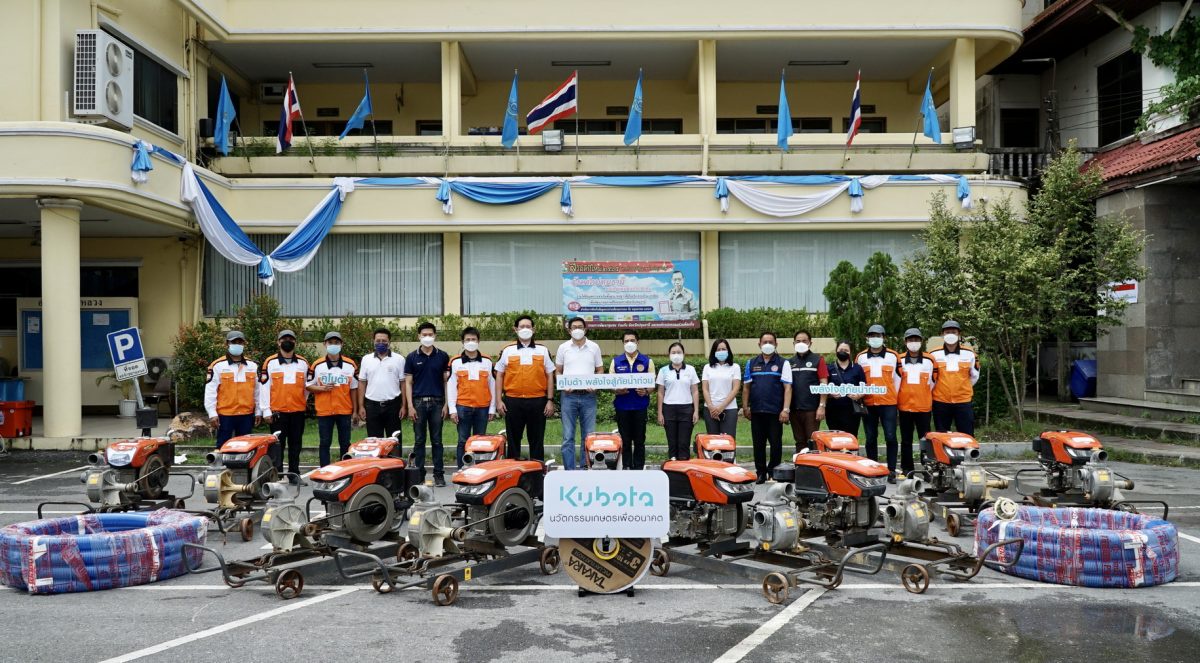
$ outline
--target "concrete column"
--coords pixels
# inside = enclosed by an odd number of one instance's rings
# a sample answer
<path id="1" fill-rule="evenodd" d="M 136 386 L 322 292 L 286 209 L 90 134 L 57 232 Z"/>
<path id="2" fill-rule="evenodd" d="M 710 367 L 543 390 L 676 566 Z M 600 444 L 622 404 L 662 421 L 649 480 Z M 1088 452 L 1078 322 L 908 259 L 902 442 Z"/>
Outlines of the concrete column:
<path id="1" fill-rule="evenodd" d="M 443 302 L 443 314 L 462 314 L 462 288 L 461 233 L 455 232 L 443 233 L 443 266 L 442 270 Z"/>
<path id="2" fill-rule="evenodd" d="M 719 248 L 719 231 L 702 231 L 700 241 L 701 308 L 704 313 L 720 307 L 719 292 L 720 277 Z"/>
<path id="3" fill-rule="evenodd" d="M 699 133 L 705 136 L 712 136 L 716 134 L 717 114 L 716 87 L 717 80 L 716 63 L 716 40 L 699 40 L 698 45 L 698 89 L 700 128 Z"/>
<path id="4" fill-rule="evenodd" d="M 38 201 L 40 212 L 43 367 L 43 410 L 44 436 L 48 438 L 67 438 L 81 436 L 81 407 L 80 262 L 80 211 L 83 203 L 75 199 L 44 198 Z"/>
<path id="5" fill-rule="evenodd" d="M 975 43 L 973 39 L 959 38 L 955 40 L 950 62 L 950 128 L 976 126 L 976 96 Z"/>
<path id="6" fill-rule="evenodd" d="M 461 135 L 461 69 L 462 63 L 460 45 L 457 41 L 441 42 L 441 81 L 443 137 L 453 141 Z"/>
<path id="7" fill-rule="evenodd" d="M 65 119 L 63 104 L 64 94 L 64 69 L 72 66 L 69 59 L 74 50 L 65 45 L 62 33 L 62 16 L 60 0 L 41 0 L 33 4 L 40 10 L 39 41 L 40 51 L 38 55 L 40 71 L 40 119 L 44 121 L 61 121 Z"/>

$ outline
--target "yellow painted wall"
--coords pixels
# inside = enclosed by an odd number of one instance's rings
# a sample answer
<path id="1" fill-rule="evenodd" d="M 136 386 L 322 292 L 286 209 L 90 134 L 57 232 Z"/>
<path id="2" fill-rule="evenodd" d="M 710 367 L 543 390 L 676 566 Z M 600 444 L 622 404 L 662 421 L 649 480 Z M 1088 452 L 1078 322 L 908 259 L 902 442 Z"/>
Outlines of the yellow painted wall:
<path id="1" fill-rule="evenodd" d="M 8 66 L 3 74 L 4 94 L 0 94 L 0 120 L 36 119 L 40 117 L 40 70 L 37 64 L 40 60 L 40 0 L 5 0 L 4 20 L 0 21 L 0 59 L 9 63 L 24 63 L 24 66 Z"/>
<path id="2" fill-rule="evenodd" d="M 834 135 L 842 132 L 842 120 L 848 116 L 854 83 L 853 79 L 840 82 L 810 81 L 789 81 L 787 85 L 788 102 L 793 117 L 831 117 Z M 864 117 L 886 116 L 888 133 L 904 133 L 914 131 L 922 94 L 909 94 L 905 81 L 879 81 L 863 80 L 861 88 L 862 104 L 875 104 L 877 111 Z M 755 105 L 776 105 L 779 97 L 779 85 L 777 81 L 762 83 L 717 82 L 717 106 L 718 118 L 766 117 L 755 114 Z"/>

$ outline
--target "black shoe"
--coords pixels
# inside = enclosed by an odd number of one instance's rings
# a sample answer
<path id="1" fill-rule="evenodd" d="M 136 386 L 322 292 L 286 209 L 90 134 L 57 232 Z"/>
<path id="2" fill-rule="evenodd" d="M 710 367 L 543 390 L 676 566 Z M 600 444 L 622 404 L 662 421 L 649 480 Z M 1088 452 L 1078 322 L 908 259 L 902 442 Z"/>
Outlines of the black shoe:
<path id="1" fill-rule="evenodd" d="M 755 483 L 759 485 L 764 484 L 767 480 L 767 476 L 766 478 L 765 474 L 760 474 L 757 478 L 755 482 Z"/>
<path id="2" fill-rule="evenodd" d="M 443 475 L 436 475 L 434 479 L 434 487 L 445 487 L 446 483 Z"/>
<path id="3" fill-rule="evenodd" d="M 298 485 L 300 482 L 300 477 L 294 474 L 288 476 L 288 480 L 291 485 Z"/>
<path id="4" fill-rule="evenodd" d="M 896 478 L 894 473 L 890 473 L 887 479 L 887 483 L 892 484 L 896 484 Z"/>

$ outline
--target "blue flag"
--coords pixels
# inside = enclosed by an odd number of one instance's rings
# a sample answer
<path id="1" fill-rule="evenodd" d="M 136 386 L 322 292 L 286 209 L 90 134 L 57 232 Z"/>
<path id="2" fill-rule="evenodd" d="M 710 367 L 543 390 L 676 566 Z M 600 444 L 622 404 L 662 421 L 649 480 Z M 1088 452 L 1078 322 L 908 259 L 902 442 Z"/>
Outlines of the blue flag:
<path id="1" fill-rule="evenodd" d="M 639 75 L 635 89 L 633 101 L 629 113 L 627 124 L 624 135 L 624 144 L 628 146 L 638 141 L 642 133 L 643 90 L 642 87 L 642 70 L 639 68 Z"/>
<path id="2" fill-rule="evenodd" d="M 504 148 L 511 148 L 515 143 L 519 135 L 518 122 L 518 114 L 519 110 L 518 97 L 518 72 L 514 71 L 514 75 L 505 113 L 502 134 L 502 144 Z"/>
<path id="3" fill-rule="evenodd" d="M 790 108 L 787 100 L 784 75 L 781 73 L 781 82 L 778 108 L 777 127 L 777 143 L 780 149 L 784 151 L 788 151 L 788 139 L 794 134 L 790 112 Z"/>
<path id="4" fill-rule="evenodd" d="M 364 80 L 365 90 L 363 98 L 355 111 L 348 121 L 343 131 L 339 136 L 339 140 L 343 139 L 351 129 L 361 129 L 364 124 L 364 120 L 373 113 L 369 84 L 366 71 L 364 69 Z"/>
<path id="5" fill-rule="evenodd" d="M 936 143 L 941 145 L 942 139 L 939 121 L 931 91 L 932 69 L 929 76 L 920 111 L 923 116 L 923 134 L 928 137 Z"/>
<path id="6" fill-rule="evenodd" d="M 216 114 L 214 132 L 214 144 L 218 152 L 223 155 L 228 155 L 231 144 L 229 138 L 230 127 L 236 116 L 236 111 L 227 87 L 226 79 L 222 74 L 219 99 Z"/>

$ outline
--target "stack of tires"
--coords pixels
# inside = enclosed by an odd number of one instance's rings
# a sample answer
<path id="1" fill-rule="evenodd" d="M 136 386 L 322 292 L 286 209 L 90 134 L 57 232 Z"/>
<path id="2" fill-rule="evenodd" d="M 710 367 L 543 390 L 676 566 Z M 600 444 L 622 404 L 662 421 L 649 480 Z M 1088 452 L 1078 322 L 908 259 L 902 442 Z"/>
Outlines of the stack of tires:
<path id="1" fill-rule="evenodd" d="M 90 591 L 143 584 L 181 575 L 187 572 L 182 545 L 186 543 L 204 544 L 207 532 L 206 518 L 163 509 L 149 513 L 90 514 L 25 522 L 0 528 L 0 583 L 34 594 L 46 594 Z M 198 565 L 200 552 L 192 550 L 187 553 Z"/>
<path id="2" fill-rule="evenodd" d="M 1170 582 L 1177 577 L 1179 562 L 1176 527 L 1167 521 L 1145 515 L 1113 510 L 1074 508 L 1048 508 L 1020 505 L 1013 519 L 999 519 L 993 508 L 986 509 L 979 516 L 975 533 L 975 555 L 998 540 L 1017 538 L 1024 539 L 1024 549 L 1017 563 L 1005 572 L 1028 579 L 1051 583 L 1092 587 L 1146 587 Z M 1003 548 L 994 552 L 988 561 L 1003 561 Z"/>

